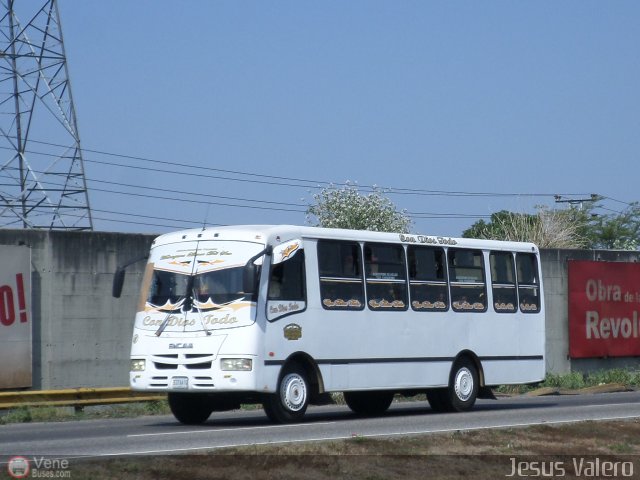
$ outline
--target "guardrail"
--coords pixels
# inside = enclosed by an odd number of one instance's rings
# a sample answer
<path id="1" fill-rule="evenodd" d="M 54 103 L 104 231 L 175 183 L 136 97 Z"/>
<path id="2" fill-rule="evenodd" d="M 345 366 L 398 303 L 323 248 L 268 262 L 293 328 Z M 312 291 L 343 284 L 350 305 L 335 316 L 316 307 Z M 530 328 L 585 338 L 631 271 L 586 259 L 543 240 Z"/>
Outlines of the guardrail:
<path id="1" fill-rule="evenodd" d="M 54 390 L 0 392 L 0 409 L 8 409 L 29 406 L 72 406 L 78 408 L 85 406 L 148 401 L 155 401 L 165 399 L 166 395 L 154 393 L 136 392 L 127 387 L 115 387 L 113 388 L 81 388 Z"/>

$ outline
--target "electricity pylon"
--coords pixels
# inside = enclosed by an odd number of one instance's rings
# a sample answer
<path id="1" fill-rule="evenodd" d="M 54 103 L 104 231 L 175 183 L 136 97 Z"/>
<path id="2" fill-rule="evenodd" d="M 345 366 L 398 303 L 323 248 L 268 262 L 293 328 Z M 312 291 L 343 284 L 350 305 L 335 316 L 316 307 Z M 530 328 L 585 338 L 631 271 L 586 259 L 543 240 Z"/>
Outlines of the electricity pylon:
<path id="1" fill-rule="evenodd" d="M 71 91 L 57 1 L 53 0 L 26 1 L 0 0 L 0 131 L 0 227 L 15 228 L 75 230 L 92 230 L 93 226 L 76 117 Z"/>

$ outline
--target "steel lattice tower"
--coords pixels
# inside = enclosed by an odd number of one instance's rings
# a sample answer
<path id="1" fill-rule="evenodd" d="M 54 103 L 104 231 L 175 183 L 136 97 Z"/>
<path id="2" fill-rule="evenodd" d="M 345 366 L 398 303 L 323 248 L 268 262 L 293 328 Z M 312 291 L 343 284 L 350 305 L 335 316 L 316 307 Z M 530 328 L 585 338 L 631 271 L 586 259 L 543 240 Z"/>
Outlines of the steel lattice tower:
<path id="1" fill-rule="evenodd" d="M 24 1 L 0 0 L 0 131 L 0 227 L 42 229 L 89 230 L 93 228 L 75 111 L 71 91 L 58 8 L 56 0 Z"/>

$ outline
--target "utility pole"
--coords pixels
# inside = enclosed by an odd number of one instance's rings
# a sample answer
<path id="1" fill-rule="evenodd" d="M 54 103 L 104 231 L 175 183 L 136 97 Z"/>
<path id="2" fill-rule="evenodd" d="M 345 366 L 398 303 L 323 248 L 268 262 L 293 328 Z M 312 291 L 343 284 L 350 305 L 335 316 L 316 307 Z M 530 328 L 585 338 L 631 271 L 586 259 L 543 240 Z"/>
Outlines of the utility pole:
<path id="1" fill-rule="evenodd" d="M 565 198 L 560 195 L 554 195 L 555 201 L 557 203 L 567 203 L 573 206 L 578 205 L 581 212 L 584 206 L 584 202 L 595 202 L 600 200 L 603 198 L 597 194 L 591 194 L 589 198 L 585 198 L 571 199 Z"/>
<path id="2" fill-rule="evenodd" d="M 75 230 L 92 230 L 93 226 L 75 109 L 72 97 L 57 0 L 22 1 L 0 0 L 0 227 L 13 228 Z"/>

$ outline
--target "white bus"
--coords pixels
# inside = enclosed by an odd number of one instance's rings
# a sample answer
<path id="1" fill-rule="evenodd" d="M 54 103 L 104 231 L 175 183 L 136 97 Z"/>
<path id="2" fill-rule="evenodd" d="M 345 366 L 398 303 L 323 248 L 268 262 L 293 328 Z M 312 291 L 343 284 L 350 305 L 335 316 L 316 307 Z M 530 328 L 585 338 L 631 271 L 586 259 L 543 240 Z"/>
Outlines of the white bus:
<path id="1" fill-rule="evenodd" d="M 535 244 L 293 226 L 231 226 L 180 231 L 160 236 L 153 242 L 143 281 L 132 337 L 130 383 L 134 390 L 167 392 L 172 412 L 181 423 L 194 424 L 205 422 L 213 412 L 238 408 L 241 403 L 262 403 L 269 418 L 277 423 L 301 420 L 309 404 L 320 403 L 332 392 L 343 392 L 347 406 L 360 415 L 380 414 L 389 407 L 396 393 L 407 395 L 426 393 L 431 408 L 437 411 L 463 411 L 472 408 L 477 398 L 490 395 L 490 386 L 538 382 L 545 377 L 545 319 L 539 253 Z M 114 296 L 119 296 L 124 275 L 123 269 L 114 281 Z"/>

